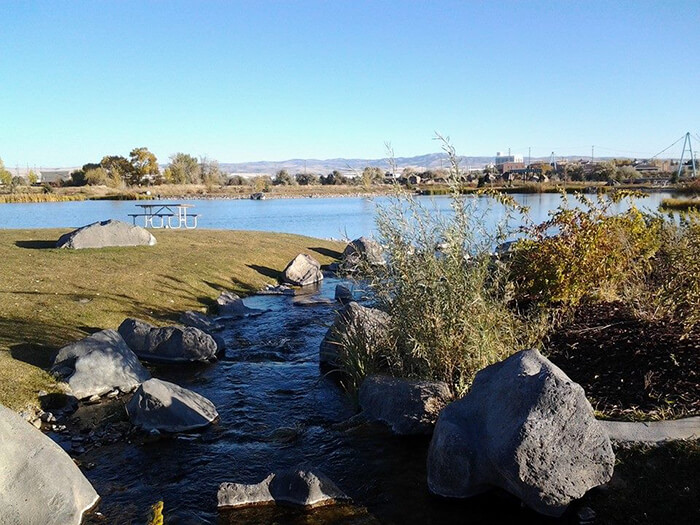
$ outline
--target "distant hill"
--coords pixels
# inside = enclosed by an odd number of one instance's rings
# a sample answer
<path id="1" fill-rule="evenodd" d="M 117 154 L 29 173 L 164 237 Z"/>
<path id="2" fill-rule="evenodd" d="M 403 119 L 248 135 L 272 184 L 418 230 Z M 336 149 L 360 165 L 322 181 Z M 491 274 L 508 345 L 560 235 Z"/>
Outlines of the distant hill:
<path id="1" fill-rule="evenodd" d="M 366 167 L 378 167 L 389 170 L 390 164 L 388 158 L 376 159 L 357 159 L 334 158 L 322 160 L 318 159 L 292 159 L 281 161 L 261 161 L 234 163 L 219 163 L 223 172 L 247 175 L 264 174 L 273 174 L 280 170 L 284 169 L 293 174 L 304 172 L 320 174 L 326 174 L 334 170 L 349 174 L 360 172 Z M 433 153 L 410 157 L 398 157 L 394 159 L 399 170 L 410 167 L 420 171 L 431 169 L 449 168 L 449 162 L 446 153 Z M 482 169 L 486 165 L 495 161 L 493 156 L 459 156 L 461 169 L 476 168 Z M 575 156 L 568 157 L 557 157 L 557 160 L 565 159 L 570 160 L 587 159 L 587 157 Z M 532 162 L 549 161 L 549 157 L 532 157 Z M 601 158 L 596 160 L 605 160 Z"/>

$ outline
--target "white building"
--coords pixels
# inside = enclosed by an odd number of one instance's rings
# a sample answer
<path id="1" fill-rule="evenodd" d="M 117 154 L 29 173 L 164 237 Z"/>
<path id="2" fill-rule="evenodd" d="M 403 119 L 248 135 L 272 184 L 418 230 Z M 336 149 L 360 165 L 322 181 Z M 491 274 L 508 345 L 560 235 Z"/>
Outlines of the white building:
<path id="1" fill-rule="evenodd" d="M 507 155 L 502 152 L 497 152 L 495 159 L 495 165 L 505 164 L 506 163 L 523 163 L 523 156 L 515 154 L 516 155 L 511 155 L 510 152 Z"/>

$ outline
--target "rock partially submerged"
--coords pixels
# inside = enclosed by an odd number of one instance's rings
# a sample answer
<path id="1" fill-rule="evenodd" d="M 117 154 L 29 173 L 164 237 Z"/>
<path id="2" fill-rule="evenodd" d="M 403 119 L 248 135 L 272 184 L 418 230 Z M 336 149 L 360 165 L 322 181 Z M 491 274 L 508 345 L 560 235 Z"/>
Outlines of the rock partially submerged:
<path id="1" fill-rule="evenodd" d="M 407 379 L 378 375 L 370 375 L 362 382 L 359 392 L 359 403 L 365 417 L 371 421 L 380 421 L 388 425 L 394 433 L 402 435 L 430 435 L 441 410 L 452 400 L 452 396 L 446 383 Z"/>
<path id="2" fill-rule="evenodd" d="M 77 249 L 134 246 L 151 246 L 157 244 L 154 236 L 144 228 L 116 220 L 111 219 L 106 221 L 96 222 L 62 235 L 57 242 L 56 248 L 64 248 Z"/>
<path id="3" fill-rule="evenodd" d="M 589 489 L 608 482 L 612 475 L 615 458 L 607 434 L 596 419 L 582 388 L 535 350 L 519 352 L 499 363 L 489 366 L 477 374 L 469 394 L 446 407 L 439 417 L 430 446 L 428 458 L 428 487 L 436 495 L 458 498 L 468 497 L 498 486 L 515 495 L 535 511 L 552 516 L 561 516 L 571 501 L 582 497 Z"/>
<path id="4" fill-rule="evenodd" d="M 282 273 L 282 280 L 287 283 L 298 286 L 305 286 L 319 282 L 323 279 L 323 275 L 320 269 L 320 263 L 312 257 L 306 254 L 299 254 L 288 264 Z"/>
<path id="5" fill-rule="evenodd" d="M 206 427 L 219 416 L 213 403 L 204 397 L 192 391 L 171 383 L 157 379 L 150 379 L 140 386 L 127 406 L 127 411 L 131 421 L 136 426 L 147 431 L 155 430 L 172 433 L 190 431 Z"/>
<path id="6" fill-rule="evenodd" d="M 104 330 L 62 348 L 54 361 L 53 371 L 64 377 L 75 397 L 81 399 L 104 395 L 116 389 L 126 392 L 131 391 L 143 382 L 150 378 L 150 373 L 146 370 L 118 332 L 114 330 Z"/>
<path id="7" fill-rule="evenodd" d="M 207 333 L 211 333 L 223 330 L 224 326 L 220 323 L 219 323 L 214 319 L 201 312 L 189 310 L 181 314 L 180 321 L 183 325 L 197 328 Z"/>
<path id="8" fill-rule="evenodd" d="M 170 326 L 159 328 L 137 319 L 128 318 L 123 321 L 118 330 L 126 343 L 138 357 L 147 361 L 164 363 L 203 362 L 215 360 L 219 350 L 216 342 L 212 336 L 195 327 Z"/>
<path id="9" fill-rule="evenodd" d="M 217 312 L 220 317 L 235 318 L 241 318 L 251 316 L 261 315 L 264 311 L 246 306 L 241 298 L 236 293 L 228 292 L 222 292 L 216 301 L 217 305 Z"/>
<path id="10" fill-rule="evenodd" d="M 355 302 L 350 302 L 341 310 L 337 313 L 333 324 L 329 329 L 321 343 L 320 350 L 320 363 L 324 366 L 338 366 L 338 358 L 340 347 L 344 338 L 360 338 L 371 347 L 376 347 L 386 342 L 389 333 L 390 315 L 380 310 L 363 306 Z M 370 347 L 367 351 L 373 351 Z"/>
<path id="11" fill-rule="evenodd" d="M 352 270 L 363 264 L 367 264 L 371 266 L 385 265 L 382 247 L 378 242 L 370 238 L 364 236 L 350 242 L 343 252 L 342 265 L 345 269 Z"/>
<path id="12" fill-rule="evenodd" d="M 218 507 L 239 507 L 272 503 L 306 507 L 315 507 L 337 503 L 351 501 L 325 474 L 304 469 L 295 468 L 271 474 L 258 484 L 222 483 L 218 491 Z"/>
<path id="13" fill-rule="evenodd" d="M 353 293 L 350 287 L 344 284 L 337 284 L 335 290 L 334 299 L 342 304 L 346 304 L 353 301 Z"/>
<path id="14" fill-rule="evenodd" d="M 41 525 L 77 525 L 81 523 L 83 514 L 97 503 L 99 496 L 74 462 L 59 445 L 8 408 L 0 406 L 0 524 Z"/>

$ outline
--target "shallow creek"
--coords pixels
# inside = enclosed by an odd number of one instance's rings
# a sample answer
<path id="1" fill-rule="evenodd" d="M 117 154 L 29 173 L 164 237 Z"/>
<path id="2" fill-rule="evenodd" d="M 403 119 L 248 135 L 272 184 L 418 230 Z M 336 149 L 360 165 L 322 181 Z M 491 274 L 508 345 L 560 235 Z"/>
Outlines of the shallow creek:
<path id="1" fill-rule="evenodd" d="M 90 469 L 84 471 L 102 498 L 99 509 L 104 516 L 103 523 L 145 523 L 149 506 L 163 499 L 167 524 L 345 523 L 428 523 L 542 523 L 542 518 L 521 507 L 518 501 L 503 493 L 493 493 L 457 503 L 429 496 L 426 481 L 426 457 L 429 439 L 395 438 L 382 425 L 365 425 L 347 429 L 339 424 L 357 413 L 353 400 L 319 371 L 318 348 L 338 305 L 332 302 L 294 307 L 295 298 L 283 296 L 257 296 L 246 299 L 248 306 L 269 310 L 261 316 L 229 322 L 223 334 L 228 346 L 225 357 L 208 366 L 160 367 L 151 369 L 154 376 L 180 384 L 209 398 L 217 407 L 221 419 L 206 431 L 132 444 L 125 441 L 91 450 L 77 458 Z M 356 502 L 354 507 L 323 508 L 307 512 L 287 508 L 257 507 L 236 511 L 217 512 L 216 495 L 219 484 L 224 481 L 257 483 L 272 471 L 301 464 L 308 465 L 325 473 Z M 327 278 L 312 297 L 332 299 L 337 279 Z"/>

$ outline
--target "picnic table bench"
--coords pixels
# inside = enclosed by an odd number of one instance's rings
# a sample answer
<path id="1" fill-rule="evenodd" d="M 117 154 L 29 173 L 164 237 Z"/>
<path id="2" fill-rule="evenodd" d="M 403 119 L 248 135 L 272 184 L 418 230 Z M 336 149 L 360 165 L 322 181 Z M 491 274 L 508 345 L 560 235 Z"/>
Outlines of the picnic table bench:
<path id="1" fill-rule="evenodd" d="M 136 206 L 142 208 L 142 212 L 138 213 L 128 214 L 132 219 L 134 226 L 138 217 L 143 217 L 145 227 L 150 228 L 193 229 L 197 227 L 198 214 L 188 213 L 188 209 L 195 206 L 191 204 L 171 203 L 153 203 L 149 204 L 136 204 Z"/>

